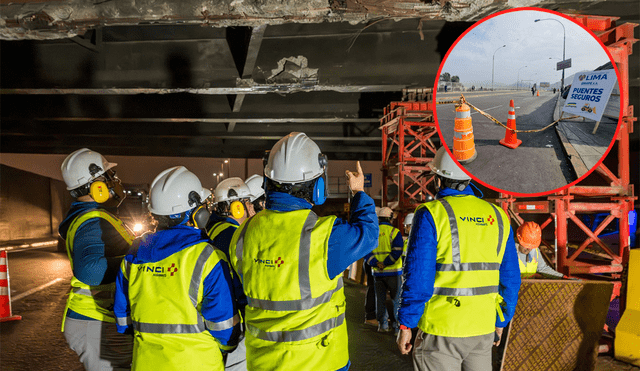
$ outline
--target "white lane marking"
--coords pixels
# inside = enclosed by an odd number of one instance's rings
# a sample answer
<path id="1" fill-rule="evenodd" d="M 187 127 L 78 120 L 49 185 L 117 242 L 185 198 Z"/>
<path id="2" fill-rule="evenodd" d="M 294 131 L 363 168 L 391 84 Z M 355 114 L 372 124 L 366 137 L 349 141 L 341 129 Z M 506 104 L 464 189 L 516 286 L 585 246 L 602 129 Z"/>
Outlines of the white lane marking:
<path id="1" fill-rule="evenodd" d="M 490 107 L 492 108 L 483 109 L 483 111 L 486 111 L 497 108 L 504 106 L 502 105 L 498 105 L 500 106 Z M 470 114 L 472 115 L 478 113 L 477 111 L 472 113 Z"/>
<path id="2" fill-rule="evenodd" d="M 13 303 L 25 297 L 35 293 L 44 289 L 59 282 L 63 280 L 62 278 L 56 278 L 56 279 L 52 281 L 35 288 L 27 291 L 18 295 L 17 295 L 11 299 Z"/>
<path id="3" fill-rule="evenodd" d="M 28 244 L 8 246 L 4 246 L 0 248 L 0 251 L 4 250 L 8 253 L 15 252 L 19 252 L 27 250 L 40 249 L 48 247 L 57 245 L 58 241 L 56 240 L 48 241 Z"/>

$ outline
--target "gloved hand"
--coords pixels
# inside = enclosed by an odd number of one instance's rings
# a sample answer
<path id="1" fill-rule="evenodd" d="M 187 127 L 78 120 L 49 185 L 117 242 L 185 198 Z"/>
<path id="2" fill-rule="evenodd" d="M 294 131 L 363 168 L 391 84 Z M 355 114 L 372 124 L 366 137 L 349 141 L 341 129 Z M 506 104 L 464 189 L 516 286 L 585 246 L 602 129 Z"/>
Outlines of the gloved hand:
<path id="1" fill-rule="evenodd" d="M 346 169 L 346 174 L 349 186 L 351 192 L 354 197 L 356 193 L 360 191 L 364 191 L 364 176 L 359 160 L 357 163 L 357 172 L 353 172 Z"/>

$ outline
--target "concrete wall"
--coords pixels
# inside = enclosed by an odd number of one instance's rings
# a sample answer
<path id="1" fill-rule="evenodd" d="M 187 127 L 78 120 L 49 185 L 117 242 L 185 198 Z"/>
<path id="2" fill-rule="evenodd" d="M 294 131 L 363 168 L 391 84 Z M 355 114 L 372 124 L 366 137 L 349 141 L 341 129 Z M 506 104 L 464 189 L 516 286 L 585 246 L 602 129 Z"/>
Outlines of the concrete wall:
<path id="1" fill-rule="evenodd" d="M 7 166 L 0 165 L 0 241 L 21 240 L 48 237 L 57 234 L 57 227 L 69 206 L 71 201 L 62 182 Z"/>

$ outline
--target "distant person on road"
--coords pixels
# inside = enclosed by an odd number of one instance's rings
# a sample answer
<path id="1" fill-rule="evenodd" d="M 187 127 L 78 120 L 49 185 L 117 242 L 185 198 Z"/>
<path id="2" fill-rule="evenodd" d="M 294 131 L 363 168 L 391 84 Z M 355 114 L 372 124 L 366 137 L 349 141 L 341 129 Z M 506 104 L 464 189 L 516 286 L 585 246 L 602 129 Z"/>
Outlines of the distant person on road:
<path id="1" fill-rule="evenodd" d="M 234 350 L 241 334 L 240 318 L 236 308 L 229 267 L 224 252 L 212 246 L 211 241 L 203 230 L 210 216 L 204 201 L 210 196 L 210 191 L 202 187 L 200 180 L 183 166 L 176 166 L 161 172 L 152 182 L 149 194 L 149 211 L 157 222 L 157 232 L 146 234 L 134 242 L 133 246 L 122 262 L 116 281 L 115 310 L 118 332 L 134 334 L 133 370 L 191 370 L 223 371 L 224 367 L 223 355 Z"/>
<path id="2" fill-rule="evenodd" d="M 444 87 L 445 92 L 447 92 L 448 88 L 446 84 Z"/>
<path id="3" fill-rule="evenodd" d="M 112 213 L 120 204 L 125 197 L 124 191 L 114 169 L 117 164 L 108 162 L 102 155 L 87 148 L 83 148 L 72 153 L 62 163 L 61 170 L 67 189 L 75 200 L 59 228 L 60 237 L 64 239 L 73 274 L 71 281 L 71 290 L 68 297 L 62 324 L 62 330 L 69 347 L 77 353 L 86 370 L 92 371 L 115 370 L 129 370 L 131 366 L 133 343 L 131 336 L 119 334 L 116 330 L 113 308 L 116 276 L 122 259 L 127 252 L 134 238 L 134 234 Z"/>
<path id="4" fill-rule="evenodd" d="M 423 204 L 416 209 L 410 236 L 405 266 L 401 305 L 397 316 L 401 324 L 397 344 L 402 354 L 408 354 L 411 350 L 412 328 L 419 327 L 413 353 L 414 369 L 418 371 L 437 370 L 491 370 L 492 345 L 498 345 L 503 329 L 511 319 L 515 311 L 521 279 L 517 261 L 517 254 L 508 216 L 500 207 L 475 197 L 470 186 L 470 177 L 463 172 L 442 146 L 429 166 L 436 175 L 437 199 Z"/>
<path id="5" fill-rule="evenodd" d="M 532 86 L 531 90 L 532 94 L 533 97 L 535 94 L 535 86 Z"/>

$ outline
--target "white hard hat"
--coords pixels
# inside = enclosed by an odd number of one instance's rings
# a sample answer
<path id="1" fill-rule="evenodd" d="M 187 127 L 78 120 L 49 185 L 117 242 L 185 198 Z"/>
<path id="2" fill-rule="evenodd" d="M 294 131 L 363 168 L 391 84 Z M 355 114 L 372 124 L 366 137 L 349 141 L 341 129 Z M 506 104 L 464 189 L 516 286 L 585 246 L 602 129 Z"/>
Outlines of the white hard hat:
<path id="1" fill-rule="evenodd" d="M 149 193 L 149 203 L 148 208 L 151 213 L 157 215 L 169 215 L 182 213 L 197 207 L 199 202 L 204 202 L 205 199 L 210 196 L 210 191 L 202 186 L 198 177 L 183 166 L 176 166 L 163 171 L 152 182 Z"/>
<path id="2" fill-rule="evenodd" d="M 214 191 L 215 203 L 222 202 L 228 202 L 251 197 L 251 191 L 250 189 L 241 178 L 235 177 L 231 177 L 233 178 L 228 178 L 220 182 Z"/>
<path id="3" fill-rule="evenodd" d="M 403 223 L 405 225 L 412 225 L 414 214 L 415 213 L 410 213 L 406 215 L 404 220 Z"/>
<path id="4" fill-rule="evenodd" d="M 326 165 L 326 157 L 322 155 L 318 145 L 303 133 L 297 132 L 293 132 L 278 141 L 273 147 L 269 154 L 268 160 L 264 170 L 264 173 L 267 178 L 280 183 L 297 183 L 306 182 L 318 178 L 324 173 Z"/>
<path id="5" fill-rule="evenodd" d="M 391 218 L 393 214 L 393 210 L 391 208 L 387 207 L 382 207 L 379 212 L 378 216 L 380 217 L 387 218 Z"/>
<path id="6" fill-rule="evenodd" d="M 464 181 L 472 179 L 463 171 L 460 168 L 456 163 L 451 157 L 444 147 L 440 147 L 437 151 L 435 156 L 433 160 L 429 164 L 430 169 L 435 173 L 443 177 L 455 180 L 459 180 Z"/>
<path id="7" fill-rule="evenodd" d="M 263 181 L 263 176 L 255 174 L 245 180 L 245 184 L 249 187 L 251 195 L 250 200 L 252 202 L 263 195 L 264 195 L 265 191 L 262 187 Z"/>
<path id="8" fill-rule="evenodd" d="M 379 215 L 381 208 L 377 206 L 376 205 L 375 210 L 376 216 L 380 216 Z"/>
<path id="9" fill-rule="evenodd" d="M 72 153 L 66 157 L 61 166 L 63 178 L 67 186 L 67 190 L 71 190 L 87 184 L 100 176 L 118 164 L 108 162 L 101 154 L 86 148 L 82 148 Z"/>

